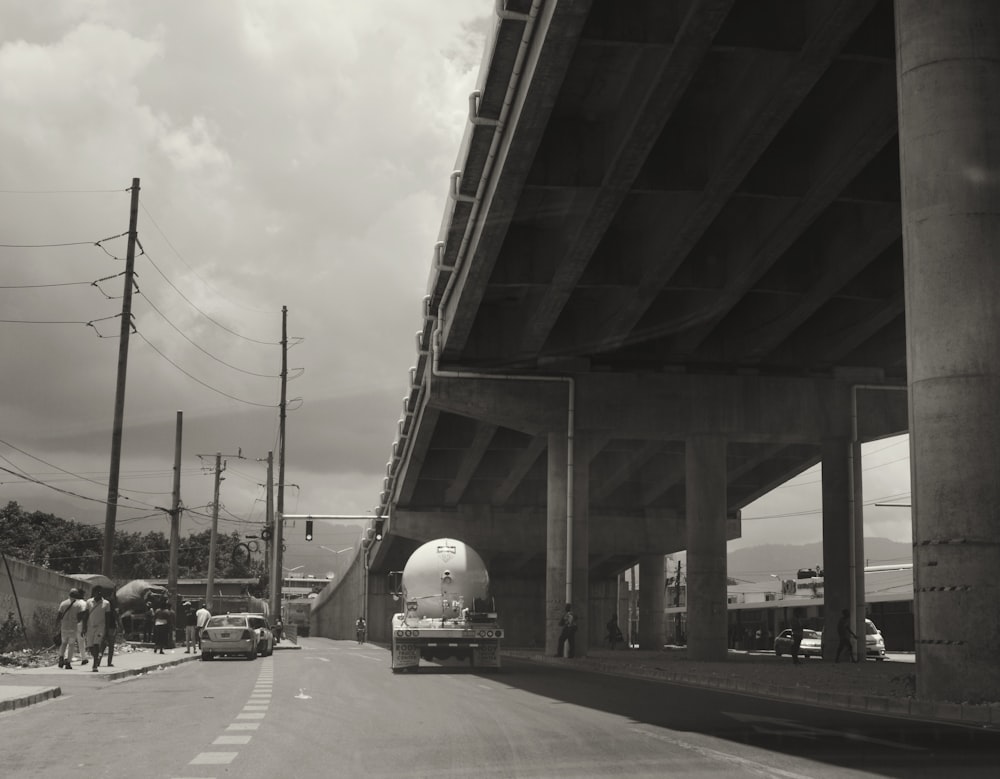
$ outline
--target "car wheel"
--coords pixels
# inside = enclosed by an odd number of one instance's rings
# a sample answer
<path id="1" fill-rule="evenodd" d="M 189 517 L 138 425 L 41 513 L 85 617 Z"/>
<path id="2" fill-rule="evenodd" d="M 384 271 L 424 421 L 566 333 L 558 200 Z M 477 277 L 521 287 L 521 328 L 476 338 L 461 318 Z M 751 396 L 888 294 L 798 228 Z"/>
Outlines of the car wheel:
<path id="1" fill-rule="evenodd" d="M 778 648 L 774 648 L 774 653 L 776 657 L 780 657 L 782 656 L 782 652 Z"/>
<path id="2" fill-rule="evenodd" d="M 257 652 L 255 646 L 246 653 L 246 659 L 252 661 L 257 658 Z"/>
<path id="3" fill-rule="evenodd" d="M 211 653 L 203 651 L 201 654 L 201 660 L 204 661 L 208 661 L 212 659 L 212 657 Z"/>

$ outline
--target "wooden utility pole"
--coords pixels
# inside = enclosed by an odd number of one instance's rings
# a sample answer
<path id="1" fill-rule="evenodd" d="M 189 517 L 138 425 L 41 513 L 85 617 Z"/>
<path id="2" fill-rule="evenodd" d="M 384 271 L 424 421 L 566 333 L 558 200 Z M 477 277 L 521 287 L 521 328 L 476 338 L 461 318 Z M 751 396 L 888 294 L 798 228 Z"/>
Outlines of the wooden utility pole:
<path id="1" fill-rule="evenodd" d="M 129 337 L 132 325 L 131 302 L 134 283 L 134 265 L 137 236 L 137 218 L 140 186 L 138 178 L 133 178 L 132 185 L 126 263 L 120 333 L 118 365 L 111 454 L 106 511 L 102 567 L 102 574 L 111 579 L 113 575 L 113 554 L 120 467 Z"/>
<path id="2" fill-rule="evenodd" d="M 176 426 L 172 507 L 170 513 L 170 545 L 168 583 L 168 588 L 171 598 L 175 601 L 173 605 L 176 610 L 178 571 L 178 559 L 180 528 L 180 496 L 181 452 L 183 416 L 183 411 L 176 411 Z"/>
<path id="3" fill-rule="evenodd" d="M 282 516 L 284 512 L 285 456 L 287 368 L 287 306 L 282 307 L 282 337 L 281 341 L 282 355 L 280 405 L 279 422 L 279 468 L 277 488 L 277 516 Z M 272 582 L 272 621 L 281 618 L 281 606 L 283 575 L 283 522 L 274 522 L 275 562 L 275 575 Z"/>
<path id="4" fill-rule="evenodd" d="M 281 555 L 281 538 L 275 522 L 274 511 L 274 483 L 273 452 L 269 451 L 267 455 L 266 518 L 267 527 L 272 529 L 271 540 L 272 546 L 271 550 L 272 554 L 268 561 L 270 567 L 269 578 L 269 588 L 271 615 L 271 620 L 275 619 L 275 609 L 280 615 Z"/>
<path id="5" fill-rule="evenodd" d="M 221 474 L 225 467 L 221 459 L 221 453 L 215 453 L 215 476 L 212 521 L 210 536 L 210 546 L 206 590 L 206 609 L 213 610 L 211 605 L 214 592 L 215 563 L 217 548 L 217 535 L 219 508 L 220 485 L 222 478 Z"/>

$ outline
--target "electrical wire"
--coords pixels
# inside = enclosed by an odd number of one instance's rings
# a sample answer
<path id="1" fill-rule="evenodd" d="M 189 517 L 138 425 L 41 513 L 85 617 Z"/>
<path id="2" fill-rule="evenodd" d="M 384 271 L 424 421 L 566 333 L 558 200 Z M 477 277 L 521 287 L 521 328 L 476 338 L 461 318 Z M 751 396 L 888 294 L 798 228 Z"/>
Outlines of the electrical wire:
<path id="1" fill-rule="evenodd" d="M 255 402 L 234 396 L 199 379 L 194 376 L 168 357 L 145 337 L 141 332 L 135 329 L 135 335 L 145 343 L 161 357 L 179 371 L 195 382 L 208 389 L 218 394 L 240 403 L 252 406 L 266 408 L 277 408 L 280 404 L 267 404 Z"/>
<path id="2" fill-rule="evenodd" d="M 221 329 L 239 338 L 252 343 L 263 345 L 280 346 L 280 342 L 258 340 L 242 334 L 233 330 L 215 319 L 200 308 L 183 293 L 164 273 L 158 266 L 148 252 L 143 249 L 143 254 L 152 266 L 160 275 L 177 293 L 186 302 L 201 315 Z"/>
<path id="3" fill-rule="evenodd" d="M 247 370 L 231 364 L 220 358 L 214 355 L 194 341 L 164 314 L 152 301 L 147 294 L 143 292 L 142 296 L 153 310 L 172 328 L 193 346 L 210 358 L 219 363 L 231 369 L 247 375 L 263 378 L 276 379 L 281 377 L 277 374 L 265 374 Z"/>
<path id="4" fill-rule="evenodd" d="M 209 289 L 218 297 L 225 299 L 233 305 L 256 313 L 277 314 L 281 311 L 260 309 L 243 305 L 227 298 L 219 292 L 197 272 L 174 245 L 166 234 L 146 207 L 140 196 L 140 206 L 152 225 L 154 226 L 166 243 L 181 262 Z"/>

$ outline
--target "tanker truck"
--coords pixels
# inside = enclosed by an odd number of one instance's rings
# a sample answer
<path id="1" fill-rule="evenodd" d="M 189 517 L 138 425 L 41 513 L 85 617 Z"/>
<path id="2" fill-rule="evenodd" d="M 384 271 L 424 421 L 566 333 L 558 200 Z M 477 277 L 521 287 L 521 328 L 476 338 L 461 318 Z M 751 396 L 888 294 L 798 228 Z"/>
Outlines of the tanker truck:
<path id="1" fill-rule="evenodd" d="M 391 667 L 393 672 L 418 669 L 420 659 L 431 661 L 453 658 L 468 661 L 472 667 L 500 668 L 500 643 L 503 633 L 489 588 L 489 576 L 481 557 L 465 543 L 444 537 L 425 543 L 413 552 L 402 571 L 390 573 L 390 591 L 403 609 L 392 617 L 392 640 Z"/>

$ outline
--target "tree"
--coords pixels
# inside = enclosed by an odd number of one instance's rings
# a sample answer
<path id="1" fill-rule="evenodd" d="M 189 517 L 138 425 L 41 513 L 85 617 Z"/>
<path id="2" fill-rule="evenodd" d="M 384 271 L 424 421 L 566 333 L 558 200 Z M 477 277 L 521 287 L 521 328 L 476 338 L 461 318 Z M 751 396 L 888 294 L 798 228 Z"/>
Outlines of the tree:
<path id="1" fill-rule="evenodd" d="M 67 574 L 100 573 L 102 568 L 103 532 L 98 528 L 40 512 L 27 513 L 15 502 L 9 502 L 0 512 L 0 547 L 11 557 Z M 117 530 L 115 534 L 113 549 L 113 578 L 121 582 L 137 579 L 166 579 L 169 573 L 169 541 L 163 532 L 155 531 L 140 533 Z M 238 532 L 217 535 L 216 574 L 219 578 L 244 578 L 262 575 L 264 566 L 260 560 L 251 560 L 245 564 L 232 553 L 242 540 Z M 180 578 L 203 578 L 207 576 L 211 533 L 207 530 L 182 538 L 178 550 L 178 570 Z"/>

